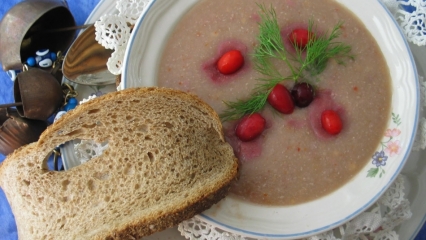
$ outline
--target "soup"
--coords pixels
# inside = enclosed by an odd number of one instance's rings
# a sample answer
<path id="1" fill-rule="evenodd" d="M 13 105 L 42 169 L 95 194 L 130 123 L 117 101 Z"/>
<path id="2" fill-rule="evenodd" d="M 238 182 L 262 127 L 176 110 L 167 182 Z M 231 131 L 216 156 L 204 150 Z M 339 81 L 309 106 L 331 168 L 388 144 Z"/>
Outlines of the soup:
<path id="1" fill-rule="evenodd" d="M 314 100 L 308 107 L 297 108 L 290 114 L 280 114 L 267 104 L 259 112 L 266 121 L 266 127 L 260 136 L 250 141 L 240 141 L 235 134 L 235 127 L 239 120 L 223 122 L 226 137 L 241 163 L 240 179 L 232 186 L 231 192 L 236 196 L 251 202 L 270 205 L 289 205 L 302 203 L 322 197 L 339 188 L 346 183 L 362 169 L 371 158 L 382 137 L 390 117 L 391 89 L 389 71 L 378 45 L 365 27 L 353 14 L 333 0 L 316 1 L 306 0 L 201 0 L 177 24 L 164 49 L 158 75 L 158 85 L 178 89 L 196 94 L 215 109 L 220 115 L 228 108 L 225 103 L 250 98 L 263 75 L 254 68 L 253 54 L 259 42 L 260 3 L 267 8 L 271 5 L 276 13 L 277 21 L 282 33 L 297 28 L 306 28 L 312 19 L 317 35 L 328 35 L 339 22 L 343 23 L 339 28 L 341 34 L 335 41 L 350 45 L 354 59 L 347 59 L 344 66 L 332 59 L 328 61 L 325 69 L 314 78 L 315 94 Z M 215 64 L 226 49 L 237 49 L 244 54 L 244 65 L 234 74 L 223 76 L 215 69 Z M 332 108 L 340 113 L 344 124 L 340 134 L 329 136 L 317 128 L 320 110 Z M 275 60 L 274 65 L 283 76 L 291 75 L 289 67 Z M 295 82 L 287 80 L 280 83 L 291 89 Z"/>

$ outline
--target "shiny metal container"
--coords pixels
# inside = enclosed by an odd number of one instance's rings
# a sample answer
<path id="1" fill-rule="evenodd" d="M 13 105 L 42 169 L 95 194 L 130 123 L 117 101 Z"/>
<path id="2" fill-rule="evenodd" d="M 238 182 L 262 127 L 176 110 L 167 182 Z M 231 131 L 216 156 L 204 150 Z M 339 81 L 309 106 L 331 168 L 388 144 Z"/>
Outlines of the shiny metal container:
<path id="1" fill-rule="evenodd" d="M 64 52 L 71 44 L 75 36 L 75 30 L 61 31 L 55 31 L 58 29 L 72 28 L 76 26 L 75 20 L 64 1 L 54 0 L 26 0 L 17 4 L 6 13 L 0 23 L 0 61 L 3 66 L 3 70 L 17 70 L 22 69 L 22 65 L 28 57 L 34 56 L 36 51 L 43 49 L 49 49 L 53 52 L 61 51 Z"/>

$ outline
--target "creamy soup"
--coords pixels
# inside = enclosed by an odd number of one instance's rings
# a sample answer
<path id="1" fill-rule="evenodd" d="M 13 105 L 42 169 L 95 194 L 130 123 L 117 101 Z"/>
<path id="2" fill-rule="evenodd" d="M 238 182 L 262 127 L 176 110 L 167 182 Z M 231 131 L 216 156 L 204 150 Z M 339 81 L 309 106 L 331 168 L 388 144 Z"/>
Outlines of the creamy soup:
<path id="1" fill-rule="evenodd" d="M 336 2 L 329 0 L 314 1 L 308 0 L 202 0 L 189 11 L 177 25 L 165 47 L 159 70 L 158 81 L 159 86 L 169 87 L 197 94 L 220 114 L 227 108 L 223 101 L 234 101 L 248 98 L 262 75 L 253 68 L 252 53 L 258 43 L 259 27 L 259 3 L 273 7 L 277 15 L 279 25 L 283 32 L 296 26 L 307 26 L 309 19 L 313 21 L 318 32 L 329 33 L 338 22 L 344 22 L 340 29 L 342 34 L 336 39 L 351 46 L 354 60 L 347 60 L 345 66 L 337 64 L 335 60 L 330 60 L 326 68 L 317 78 L 315 99 L 307 108 L 296 108 L 292 114 L 286 115 L 278 113 L 267 104 L 260 112 L 266 120 L 266 130 L 255 140 L 247 142 L 239 141 L 234 132 L 236 122 L 224 122 L 225 134 L 241 163 L 241 176 L 231 190 L 234 195 L 251 202 L 272 205 L 291 205 L 313 200 L 328 194 L 344 185 L 369 162 L 382 137 L 390 115 L 391 89 L 389 71 L 378 45 L 364 26 L 353 14 Z M 235 48 L 243 53 L 245 60 L 244 66 L 236 73 L 228 76 L 222 76 L 211 67 L 223 50 Z M 332 107 L 341 113 L 343 122 L 343 130 L 337 136 L 328 136 L 315 127 L 319 111 Z M 289 74 L 289 68 L 282 63 L 279 70 L 284 75 Z M 282 84 L 290 88 L 295 82 L 283 80 Z"/>

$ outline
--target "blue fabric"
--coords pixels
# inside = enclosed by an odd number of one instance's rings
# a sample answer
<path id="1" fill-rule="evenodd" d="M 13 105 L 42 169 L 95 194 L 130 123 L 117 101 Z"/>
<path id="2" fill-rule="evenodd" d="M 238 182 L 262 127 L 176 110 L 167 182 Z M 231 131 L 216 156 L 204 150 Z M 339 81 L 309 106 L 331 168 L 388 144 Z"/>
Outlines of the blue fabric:
<path id="1" fill-rule="evenodd" d="M 18 239 L 15 221 L 9 205 L 4 193 L 0 188 L 0 239 L 5 240 L 14 240 Z M 69 8 L 75 19 L 77 25 L 82 25 L 93 9 L 98 4 L 99 0 L 69 0 L 68 2 Z M 0 104 L 6 103 L 10 103 L 14 102 L 13 91 L 13 83 L 10 79 L 8 75 L 2 70 L 3 68 L 0 63 Z M 6 12 L 10 9 L 16 4 L 23 0 L 0 0 L 0 19 L 2 19 Z M 0 162 L 4 162 L 3 161 L 6 157 L 0 154 Z M 5 33 L 0 33 L 0 37 L 5 37 Z"/>
<path id="2" fill-rule="evenodd" d="M 426 240 L 426 224 L 424 225 L 423 226 L 419 232 L 416 238 L 414 239 L 417 240 Z"/>
<path id="3" fill-rule="evenodd" d="M 15 221 L 9 205 L 3 191 L 0 188 L 0 239 L 5 240 L 18 240 Z M 68 0 L 69 7 L 75 19 L 77 25 L 81 25 L 84 24 L 85 20 L 89 15 L 99 1 L 100 0 Z M 2 66 L 0 64 L 0 104 L 5 103 L 11 103 L 14 101 L 13 96 L 13 83 L 5 72 L 1 70 Z M 0 20 L 6 12 L 21 0 L 0 0 Z M 415 240 L 426 240 L 426 226 L 423 226 Z M 0 154 L 0 163 L 6 157 Z M 6 33 L 0 33 L 3 38 Z"/>

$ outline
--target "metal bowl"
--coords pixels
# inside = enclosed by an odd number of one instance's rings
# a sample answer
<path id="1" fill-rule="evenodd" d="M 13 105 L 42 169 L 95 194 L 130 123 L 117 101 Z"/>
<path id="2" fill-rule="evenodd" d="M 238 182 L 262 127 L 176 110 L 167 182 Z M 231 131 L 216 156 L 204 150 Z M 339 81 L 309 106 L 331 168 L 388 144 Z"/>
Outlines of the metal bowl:
<path id="1" fill-rule="evenodd" d="M 0 23 L 0 56 L 0 61 L 5 71 L 22 69 L 22 65 L 28 57 L 34 56 L 37 50 L 44 49 L 49 49 L 53 52 L 64 51 L 70 46 L 75 36 L 75 30 L 57 32 L 52 30 L 75 27 L 76 25 L 74 18 L 66 5 L 65 1 L 53 0 L 26 0 L 17 4 L 6 13 Z"/>

